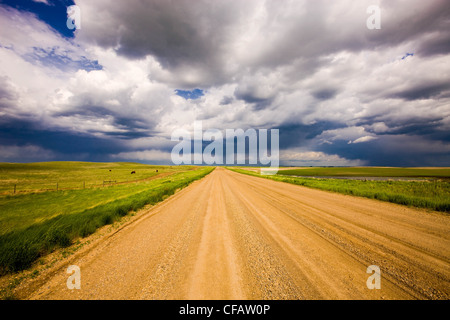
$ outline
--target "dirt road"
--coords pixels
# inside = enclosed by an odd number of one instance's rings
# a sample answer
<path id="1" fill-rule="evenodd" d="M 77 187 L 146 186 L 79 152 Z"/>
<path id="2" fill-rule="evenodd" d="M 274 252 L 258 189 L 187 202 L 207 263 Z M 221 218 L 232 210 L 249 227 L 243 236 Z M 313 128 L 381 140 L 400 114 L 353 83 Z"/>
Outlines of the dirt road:
<path id="1" fill-rule="evenodd" d="M 325 192 L 235 173 L 218 167 L 210 175 L 186 188 L 162 203 L 150 209 L 139 219 L 109 236 L 93 249 L 69 261 L 38 287 L 34 288 L 26 298 L 31 299 L 450 299 L 450 217 L 443 215 L 372 200 Z M 80 266 L 81 275 L 81 289 L 69 290 L 65 284 L 69 275 L 65 271 L 69 264 Z M 366 282 L 371 274 L 365 272 L 369 265 L 378 265 L 381 271 L 381 289 L 368 289 Z"/>

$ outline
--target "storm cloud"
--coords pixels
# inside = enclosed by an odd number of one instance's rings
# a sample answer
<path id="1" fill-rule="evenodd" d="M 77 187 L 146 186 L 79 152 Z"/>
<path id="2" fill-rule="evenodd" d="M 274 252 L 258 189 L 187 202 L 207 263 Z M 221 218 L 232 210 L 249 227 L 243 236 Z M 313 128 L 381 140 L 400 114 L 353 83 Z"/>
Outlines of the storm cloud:
<path id="1" fill-rule="evenodd" d="M 316 1 L 296 0 L 288 1 L 186 0 L 74 1 L 81 11 L 82 29 L 68 32 L 58 19 L 47 14 L 52 6 L 61 12 L 61 4 L 49 0 L 45 3 L 13 5 L 9 0 L 0 6 L 0 101 L 2 161 L 20 161 L 20 150 L 29 151 L 26 161 L 38 160 L 39 152 L 45 159 L 128 160 L 170 162 L 171 134 L 177 128 L 191 129 L 195 120 L 202 120 L 204 129 L 280 128 L 281 164 L 316 165 L 444 165 L 450 161 L 450 7 L 446 0 L 374 1 Z M 380 6 L 381 29 L 369 29 L 366 25 L 369 5 Z"/>

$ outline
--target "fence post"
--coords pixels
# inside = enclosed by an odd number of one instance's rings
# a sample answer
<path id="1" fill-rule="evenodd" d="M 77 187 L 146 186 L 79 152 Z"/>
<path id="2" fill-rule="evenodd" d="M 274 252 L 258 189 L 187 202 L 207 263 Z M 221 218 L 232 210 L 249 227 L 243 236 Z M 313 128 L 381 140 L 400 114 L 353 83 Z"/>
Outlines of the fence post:
<path id="1" fill-rule="evenodd" d="M 16 183 L 14 186 L 14 195 L 16 192 Z"/>

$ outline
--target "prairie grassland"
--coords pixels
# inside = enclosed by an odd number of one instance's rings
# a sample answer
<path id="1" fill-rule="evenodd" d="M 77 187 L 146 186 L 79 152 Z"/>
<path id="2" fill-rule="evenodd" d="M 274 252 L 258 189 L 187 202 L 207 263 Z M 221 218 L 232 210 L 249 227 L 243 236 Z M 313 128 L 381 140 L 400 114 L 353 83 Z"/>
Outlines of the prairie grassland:
<path id="1" fill-rule="evenodd" d="M 127 162 L 113 163 L 71 162 L 43 162 L 39 163 L 27 163 L 23 164 L 15 163 L 0 163 L 0 193 L 14 194 L 14 187 L 17 193 L 25 193 L 30 192 L 55 190 L 58 183 L 58 190 L 79 189 L 104 186 L 104 181 L 115 181 L 115 183 L 123 183 L 144 180 L 163 173 L 171 173 L 179 171 L 181 169 L 174 166 L 158 166 Z M 186 165 L 183 169 L 192 168 Z M 135 174 L 130 173 L 135 170 Z"/>
<path id="2" fill-rule="evenodd" d="M 398 177 L 421 178 L 446 178 L 450 179 L 450 168 L 405 168 L 383 167 L 315 167 L 311 168 L 305 167 L 304 168 L 288 169 L 278 171 L 279 175 L 310 176 L 330 176 L 367 177 Z"/>
<path id="3" fill-rule="evenodd" d="M 280 170 L 277 175 L 261 175 L 256 172 L 248 170 L 236 168 L 228 168 L 231 170 L 241 173 L 289 183 L 323 190 L 386 201 L 398 204 L 444 212 L 450 212 L 450 180 L 444 179 L 409 181 L 379 181 L 363 180 L 320 178 L 295 177 L 286 175 L 286 170 Z M 344 171 L 351 168 L 336 168 L 333 174 L 342 173 L 349 174 L 349 172 L 366 176 L 368 172 L 363 170 L 359 171 L 354 167 L 352 171 Z M 383 176 L 388 173 L 393 175 L 393 171 L 381 171 L 377 173 L 374 167 L 370 173 L 374 176 Z M 319 170 L 324 175 L 330 175 L 330 172 L 326 170 L 335 168 L 325 168 L 321 171 L 322 168 L 309 169 L 316 174 Z M 298 171 L 309 170 L 307 169 L 295 169 L 296 176 Z M 439 173 L 443 179 L 446 170 Z M 397 173 L 401 172 L 406 173 L 406 171 L 398 170 Z M 428 175 L 422 175 L 422 178 L 426 176 L 431 177 Z M 418 170 L 415 174 L 421 174 Z M 433 170 L 431 169 L 421 169 L 424 170 Z"/>
<path id="4" fill-rule="evenodd" d="M 0 274 L 18 271 L 28 268 L 36 259 L 58 247 L 65 247 L 70 245 L 76 238 L 90 235 L 99 227 L 110 224 L 131 212 L 139 209 L 149 204 L 156 204 L 192 182 L 205 176 L 214 169 L 207 167 L 179 166 L 181 167 L 159 167 L 159 172 L 166 170 L 172 174 L 149 180 L 144 179 L 134 183 L 114 185 L 106 188 L 92 188 L 77 190 L 51 191 L 0 196 Z M 70 183 L 69 177 L 77 178 L 80 171 L 86 171 L 80 167 L 90 168 L 90 164 L 82 163 L 71 163 L 67 166 L 62 163 L 64 170 L 59 168 L 62 177 L 66 177 L 66 181 Z M 51 172 L 54 164 L 50 163 L 47 169 L 47 174 L 57 177 L 57 173 Z M 136 172 L 145 170 L 145 165 L 133 164 L 140 167 Z M 148 170 L 156 171 L 152 165 Z M 126 170 L 130 175 L 129 166 Z"/>

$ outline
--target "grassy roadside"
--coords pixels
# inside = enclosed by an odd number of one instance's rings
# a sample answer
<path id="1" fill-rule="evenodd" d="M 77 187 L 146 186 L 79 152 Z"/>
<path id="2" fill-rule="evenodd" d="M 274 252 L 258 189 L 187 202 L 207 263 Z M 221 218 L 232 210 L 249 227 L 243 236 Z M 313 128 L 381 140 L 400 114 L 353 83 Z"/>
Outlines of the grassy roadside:
<path id="1" fill-rule="evenodd" d="M 164 177 L 166 179 L 158 178 L 153 181 L 141 181 L 143 182 L 111 186 L 103 188 L 93 188 L 77 190 L 52 191 L 12 195 L 0 196 L 0 236 L 15 230 L 23 229 L 61 215 L 75 214 L 91 208 L 117 200 L 129 197 L 135 195 L 144 191 L 148 191 L 159 186 L 159 182 L 170 180 L 172 175 L 177 176 L 173 173 Z"/>
<path id="2" fill-rule="evenodd" d="M 283 175 L 262 175 L 252 171 L 234 168 L 227 169 L 240 173 L 263 178 L 329 191 L 380 200 L 399 204 L 449 213 L 450 211 L 450 182 L 446 181 L 368 181 L 360 180 L 322 179 L 295 177 L 291 177 Z"/>
<path id="3" fill-rule="evenodd" d="M 60 214 L 53 217 L 47 217 L 42 221 L 35 221 L 27 224 L 24 220 L 26 227 L 12 226 L 8 232 L 0 233 L 0 274 L 12 273 L 29 268 L 35 260 L 59 247 L 66 247 L 72 244 L 75 239 L 88 236 L 104 225 L 111 224 L 130 212 L 135 211 L 149 204 L 155 204 L 174 194 L 176 190 L 183 188 L 210 173 L 214 168 L 205 167 L 194 170 L 189 170 L 176 173 L 164 178 L 154 180 L 134 186 L 129 185 L 112 187 L 100 190 L 73 190 L 62 193 L 49 192 L 48 194 L 36 194 L 22 195 L 24 201 L 17 201 L 12 210 L 27 213 L 31 205 L 45 213 L 54 203 L 63 203 L 67 209 L 64 214 Z M 93 199 L 98 201 L 98 205 L 90 206 L 86 205 Z M 21 199 L 14 195 L 13 200 Z M 104 201 L 105 197 L 109 197 L 109 201 Z M 48 202 L 52 197 L 53 201 Z M 103 198 L 103 202 L 98 200 Z"/>
<path id="4" fill-rule="evenodd" d="M 338 177 L 340 176 L 363 177 L 398 177 L 421 178 L 450 178 L 450 168 L 409 168 L 377 167 L 312 167 L 314 168 L 302 167 L 304 168 L 292 169 L 283 169 L 278 172 L 279 175 L 308 176 L 327 176 L 329 177 L 334 176 Z"/>

